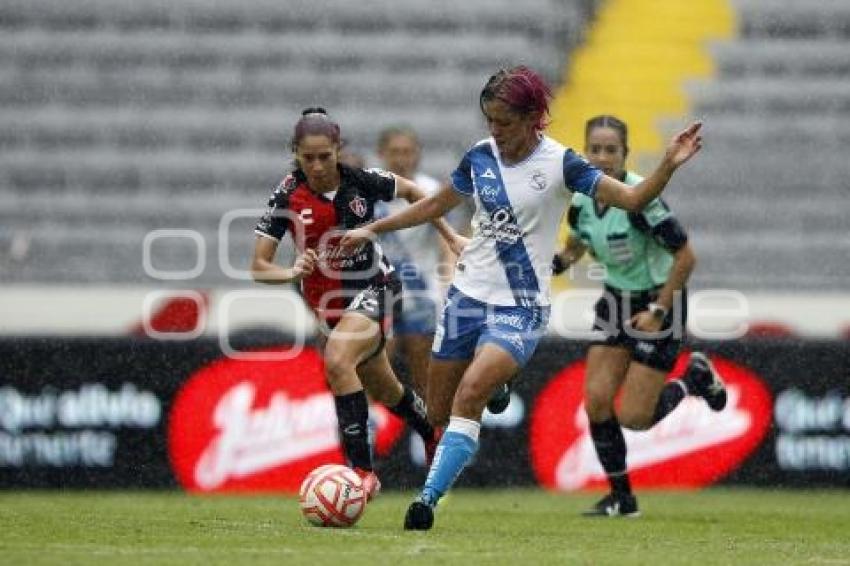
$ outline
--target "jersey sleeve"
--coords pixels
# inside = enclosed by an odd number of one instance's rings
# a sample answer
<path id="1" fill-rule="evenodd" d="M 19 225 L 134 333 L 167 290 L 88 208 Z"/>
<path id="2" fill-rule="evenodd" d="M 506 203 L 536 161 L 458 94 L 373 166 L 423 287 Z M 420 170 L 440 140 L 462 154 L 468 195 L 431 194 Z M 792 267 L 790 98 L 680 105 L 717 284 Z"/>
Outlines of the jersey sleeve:
<path id="1" fill-rule="evenodd" d="M 582 201 L 587 197 L 579 194 L 573 194 L 567 213 L 567 220 L 569 228 L 574 231 L 578 231 L 578 225 L 583 202 Z"/>
<path id="2" fill-rule="evenodd" d="M 678 251 L 687 243 L 688 237 L 686 232 L 667 204 L 661 198 L 657 198 L 652 201 L 641 211 L 637 213 L 629 213 L 629 219 L 636 228 L 649 235 L 660 245 L 672 252 Z"/>
<path id="3" fill-rule="evenodd" d="M 373 195 L 375 200 L 390 201 L 396 198 L 397 182 L 395 175 L 388 171 L 378 168 L 364 169 L 362 176 L 363 184 L 366 189 L 367 193 Z"/>
<path id="4" fill-rule="evenodd" d="M 289 182 L 295 180 L 288 176 L 284 181 L 279 184 L 272 192 L 267 204 L 267 208 L 265 212 L 258 222 L 255 228 L 255 233 L 259 236 L 265 237 L 280 241 L 286 233 L 288 222 L 286 216 L 283 212 L 289 209 Z"/>
<path id="5" fill-rule="evenodd" d="M 571 230 L 576 231 L 578 228 L 578 224 L 581 208 L 575 204 L 571 204 L 568 210 L 567 216 L 568 224 Z"/>
<path id="6" fill-rule="evenodd" d="M 464 156 L 456 169 L 452 172 L 451 177 L 452 184 L 455 190 L 465 196 L 473 196 L 474 190 L 470 155 L 468 151 Z"/>
<path id="7" fill-rule="evenodd" d="M 593 198 L 595 195 L 597 184 L 604 174 L 603 172 L 591 164 L 585 159 L 577 154 L 572 149 L 568 149 L 564 152 L 563 163 L 563 172 L 565 185 L 575 192 L 581 193 Z"/>

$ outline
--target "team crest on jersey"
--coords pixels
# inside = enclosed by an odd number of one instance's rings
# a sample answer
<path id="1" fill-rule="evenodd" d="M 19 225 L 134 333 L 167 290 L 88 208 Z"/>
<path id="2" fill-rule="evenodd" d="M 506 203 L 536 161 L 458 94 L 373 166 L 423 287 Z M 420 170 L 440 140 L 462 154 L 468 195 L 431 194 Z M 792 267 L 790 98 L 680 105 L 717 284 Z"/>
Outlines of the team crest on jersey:
<path id="1" fill-rule="evenodd" d="M 547 178 L 545 174 L 542 170 L 535 170 L 532 175 L 529 181 L 529 187 L 537 191 L 541 191 L 545 190 L 547 183 Z"/>
<path id="2" fill-rule="evenodd" d="M 287 194 L 292 192 L 296 187 L 298 182 L 295 176 L 291 174 L 289 174 L 281 181 L 277 188 L 277 190 Z"/>
<path id="3" fill-rule="evenodd" d="M 359 196 L 358 196 L 350 201 L 349 206 L 353 213 L 360 218 L 364 218 L 367 213 L 367 203 L 365 199 Z"/>

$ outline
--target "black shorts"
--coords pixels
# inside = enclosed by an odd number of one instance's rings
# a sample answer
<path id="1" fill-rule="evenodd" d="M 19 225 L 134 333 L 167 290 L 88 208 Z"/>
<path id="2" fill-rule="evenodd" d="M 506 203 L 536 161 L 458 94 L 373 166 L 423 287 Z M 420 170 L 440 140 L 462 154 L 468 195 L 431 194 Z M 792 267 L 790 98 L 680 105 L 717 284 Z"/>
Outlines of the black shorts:
<path id="1" fill-rule="evenodd" d="M 633 360 L 657 370 L 668 372 L 673 368 L 685 335 L 687 319 L 687 289 L 682 291 L 656 336 L 648 336 L 631 328 L 626 324 L 634 314 L 647 310 L 649 304 L 657 299 L 657 290 L 642 292 L 623 292 L 606 286 L 605 292 L 595 305 L 596 318 L 593 329 L 605 334 L 592 341 L 592 345 L 599 345 L 628 348 Z"/>
<path id="2" fill-rule="evenodd" d="M 379 281 L 374 282 L 354 295 L 345 308 L 345 312 L 355 312 L 360 313 L 377 322 L 382 326 L 382 331 L 386 331 L 391 327 L 396 303 L 400 303 L 402 292 L 402 287 L 400 281 L 391 275 Z"/>
<path id="3" fill-rule="evenodd" d="M 353 295 L 343 310 L 329 316 L 325 316 L 322 321 L 326 326 L 323 332 L 327 334 L 334 329 L 345 312 L 354 312 L 362 314 L 379 324 L 381 334 L 379 346 L 362 363 L 371 359 L 381 352 L 386 342 L 386 338 L 391 331 L 395 304 L 400 301 L 402 290 L 400 281 L 395 276 L 391 275 L 371 282 L 368 286 L 362 289 L 351 291 Z"/>

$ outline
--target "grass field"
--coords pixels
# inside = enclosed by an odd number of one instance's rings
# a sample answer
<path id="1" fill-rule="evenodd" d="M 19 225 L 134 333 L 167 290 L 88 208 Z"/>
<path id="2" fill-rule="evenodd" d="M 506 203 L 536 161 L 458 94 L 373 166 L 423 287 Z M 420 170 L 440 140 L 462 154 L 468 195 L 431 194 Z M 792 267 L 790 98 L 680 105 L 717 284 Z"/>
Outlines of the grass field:
<path id="1" fill-rule="evenodd" d="M 35 566 L 43 564 L 263 564 L 355 565 L 366 564 L 507 564 L 527 566 L 542 564 L 850 564 L 850 491 L 770 491 L 718 489 L 691 493 L 641 493 L 642 517 L 635 519 L 583 519 L 577 514 L 596 498 L 591 494 L 564 496 L 534 490 L 458 491 L 438 511 L 435 529 L 426 533 L 403 532 L 400 524 L 411 494 L 387 493 L 371 504 L 360 523 L 351 530 L 310 528 L 302 521 L 296 500 L 274 496 L 253 497 L 191 496 L 176 492 L 0 492 L 0 564 Z"/>

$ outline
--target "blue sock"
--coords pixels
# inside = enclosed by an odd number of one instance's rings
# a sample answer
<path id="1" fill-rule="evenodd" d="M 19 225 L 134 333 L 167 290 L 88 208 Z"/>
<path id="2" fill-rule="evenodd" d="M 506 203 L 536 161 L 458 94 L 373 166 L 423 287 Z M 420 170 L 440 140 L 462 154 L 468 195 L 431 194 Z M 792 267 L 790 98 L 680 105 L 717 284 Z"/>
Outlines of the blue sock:
<path id="1" fill-rule="evenodd" d="M 480 423 L 475 421 L 459 417 L 451 417 L 450 422 L 437 448 L 435 456 L 427 477 L 425 485 L 420 496 L 420 500 L 433 507 L 448 490 L 456 480 L 464 468 L 471 460 L 477 451 L 480 428 Z"/>

